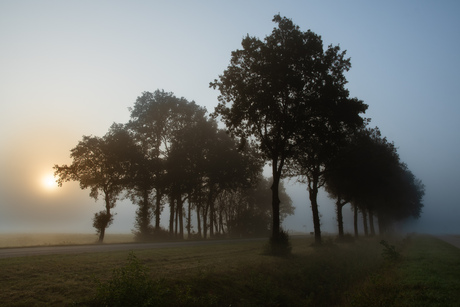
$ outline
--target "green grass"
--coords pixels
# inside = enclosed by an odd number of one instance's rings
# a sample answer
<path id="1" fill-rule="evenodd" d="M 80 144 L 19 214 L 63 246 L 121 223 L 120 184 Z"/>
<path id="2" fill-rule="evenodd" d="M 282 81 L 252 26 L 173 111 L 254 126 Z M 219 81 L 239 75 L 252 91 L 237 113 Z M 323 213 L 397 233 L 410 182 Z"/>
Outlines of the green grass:
<path id="1" fill-rule="evenodd" d="M 395 263 L 387 263 L 377 272 L 372 274 L 347 297 L 346 305 L 351 306 L 448 306 L 460 306 L 460 249 L 433 237 L 417 235 L 411 238 L 402 254 L 402 259 Z"/>
<path id="2" fill-rule="evenodd" d="M 104 293 L 110 293 L 121 302 L 123 298 L 134 299 L 136 291 L 146 293 L 146 303 L 168 306 L 337 306 L 450 306 L 458 306 L 460 301 L 458 292 L 460 280 L 459 250 L 431 237 L 416 236 L 406 244 L 401 259 L 396 262 L 387 261 L 382 255 L 383 248 L 378 239 L 363 239 L 351 244 L 332 244 L 330 240 L 323 247 L 311 248 L 312 239 L 308 237 L 292 237 L 292 255 L 287 257 L 273 257 L 262 254 L 267 241 L 238 243 L 230 242 L 209 246 L 202 246 L 117 252 L 71 255 L 37 256 L 5 259 L 0 259 L 0 301 L 3 306 L 37 306 L 100 305 Z M 400 247 L 400 241 L 387 239 L 389 243 Z"/>

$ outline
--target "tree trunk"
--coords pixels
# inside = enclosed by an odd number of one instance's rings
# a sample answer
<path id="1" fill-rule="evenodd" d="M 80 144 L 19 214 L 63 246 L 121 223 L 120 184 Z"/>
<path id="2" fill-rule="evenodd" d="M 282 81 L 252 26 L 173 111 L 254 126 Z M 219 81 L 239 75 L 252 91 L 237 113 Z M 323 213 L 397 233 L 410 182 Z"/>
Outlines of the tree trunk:
<path id="1" fill-rule="evenodd" d="M 183 239 L 184 239 L 184 229 L 183 216 L 184 218 L 183 210 L 183 206 L 184 202 L 181 198 L 181 196 L 179 193 L 178 198 L 178 206 L 179 224 L 179 230 L 180 238 Z"/>
<path id="2" fill-rule="evenodd" d="M 343 239 L 344 235 L 343 224 L 343 216 L 342 209 L 344 205 L 345 204 L 342 204 L 340 197 L 339 197 L 336 202 L 337 219 L 338 225 L 339 239 Z"/>
<path id="3" fill-rule="evenodd" d="M 223 219 L 223 210 L 220 210 L 219 213 L 219 232 L 223 234 L 225 233 Z"/>
<path id="4" fill-rule="evenodd" d="M 98 241 L 99 244 L 102 244 L 104 239 L 105 233 L 105 228 L 101 228 L 103 229 L 100 229 Z"/>
<path id="5" fill-rule="evenodd" d="M 209 209 L 209 215 L 210 213 L 209 219 L 209 223 L 210 237 L 211 239 L 214 235 L 214 205 L 213 198 L 214 190 L 212 186 L 213 185 L 210 185 L 208 198 L 208 202 L 207 206 Z"/>
<path id="6" fill-rule="evenodd" d="M 156 197 L 155 216 L 155 230 L 158 231 L 160 230 L 160 224 L 161 206 L 161 200 L 162 196 L 159 189 L 157 189 L 156 192 Z"/>
<path id="7" fill-rule="evenodd" d="M 187 226 L 186 224 L 187 230 L 187 238 L 190 239 L 191 239 L 191 205 L 192 207 L 191 202 L 189 197 L 188 205 L 187 218 Z"/>
<path id="8" fill-rule="evenodd" d="M 275 157 L 272 162 L 272 168 L 273 182 L 271 187 L 272 193 L 272 238 L 276 241 L 280 234 L 280 208 L 279 189 L 279 185 L 281 177 L 281 165 L 278 170 L 278 161 Z"/>
<path id="9" fill-rule="evenodd" d="M 200 205 L 197 204 L 196 206 L 197 222 L 198 234 L 201 239 L 202 237 L 202 231 L 201 222 L 200 209 Z"/>
<path id="10" fill-rule="evenodd" d="M 169 232 L 172 237 L 174 233 L 174 222 L 175 204 L 175 200 L 173 196 L 173 194 L 171 191 L 170 200 L 170 213 L 169 228 Z"/>
<path id="11" fill-rule="evenodd" d="M 363 220 L 363 224 L 365 236 L 368 236 L 369 235 L 368 228 L 367 217 L 367 213 L 366 209 L 363 208 L 361 211 Z"/>
<path id="12" fill-rule="evenodd" d="M 318 185 L 319 175 L 316 171 L 309 180 L 308 190 L 310 199 L 313 217 L 314 230 L 315 240 L 315 244 L 320 245 L 322 242 L 321 237 L 320 220 L 317 200 L 318 190 Z"/>
<path id="13" fill-rule="evenodd" d="M 105 236 L 105 230 L 108 226 L 109 221 L 110 223 L 111 213 L 110 211 L 111 207 L 109 197 L 106 195 L 109 193 L 106 193 L 104 199 L 105 197 L 105 201 L 106 211 L 107 221 L 102 226 L 100 229 L 98 241 L 99 244 L 102 244 Z"/>
<path id="14" fill-rule="evenodd" d="M 203 238 L 206 239 L 207 237 L 207 227 L 208 229 L 207 221 L 208 205 L 206 205 L 204 209 L 203 207 L 202 213 L 203 217 Z"/>
<path id="15" fill-rule="evenodd" d="M 149 205 L 149 191 L 144 189 L 143 194 L 143 199 L 140 204 L 138 219 L 140 235 L 141 239 L 146 239 L 148 236 L 150 220 L 149 217 L 150 210 Z"/>
<path id="16" fill-rule="evenodd" d="M 369 209 L 368 211 L 369 213 L 369 223 L 371 236 L 375 236 L 375 232 L 373 216 L 373 211 Z"/>
<path id="17" fill-rule="evenodd" d="M 358 225 L 358 209 L 356 204 L 353 204 L 354 218 L 354 234 L 356 238 L 359 236 Z"/>

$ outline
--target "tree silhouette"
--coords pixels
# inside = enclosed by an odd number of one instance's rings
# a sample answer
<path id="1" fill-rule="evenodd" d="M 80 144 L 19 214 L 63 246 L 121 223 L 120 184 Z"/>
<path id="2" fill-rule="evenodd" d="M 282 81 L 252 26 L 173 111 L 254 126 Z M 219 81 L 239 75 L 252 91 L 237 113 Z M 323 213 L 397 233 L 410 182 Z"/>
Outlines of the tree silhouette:
<path id="1" fill-rule="evenodd" d="M 172 143 L 176 136 L 178 131 L 182 130 L 203 118 L 206 112 L 204 108 L 197 106 L 194 101 L 190 102 L 183 98 L 177 98 L 171 93 L 158 90 L 152 93 L 150 92 L 144 92 L 136 101 L 131 111 L 131 119 L 127 125 L 132 132 L 136 141 L 142 149 L 146 159 L 156 166 L 150 176 L 145 177 L 146 183 L 142 194 L 150 196 L 153 190 L 155 190 L 155 208 L 154 212 L 155 220 L 155 230 L 160 231 L 160 216 L 162 209 L 162 199 L 166 193 L 170 193 L 170 217 L 169 230 L 171 235 L 173 234 L 174 220 L 177 194 L 175 187 L 171 186 L 171 181 L 166 181 L 166 163 Z M 150 198 L 144 197 L 144 203 L 148 203 Z"/>
<path id="2" fill-rule="evenodd" d="M 374 214 L 377 214 L 381 233 L 385 231 L 386 225 L 392 221 L 410 216 L 418 217 L 423 206 L 421 202 L 424 191 L 423 184 L 413 176 L 405 164 L 401 164 L 395 145 L 382 137 L 378 128 L 359 130 L 349 138 L 347 144 L 342 147 L 331 162 L 325 176 L 326 189 L 331 197 L 336 198 L 337 217 L 339 230 L 339 237 L 343 236 L 342 206 L 348 202 L 352 202 L 355 212 L 359 208 L 362 212 L 365 235 L 369 233 L 368 222 L 370 227 L 370 234 L 375 234 L 373 219 Z M 354 233 L 357 235 L 357 228 Z"/>
<path id="3" fill-rule="evenodd" d="M 309 64 L 310 55 L 308 46 L 310 33 L 303 33 L 289 21 L 277 15 L 273 19 L 278 25 L 271 34 L 262 41 L 255 37 L 248 36 L 243 39 L 242 44 L 243 49 L 234 51 L 229 66 L 220 77 L 209 84 L 212 88 L 220 90 L 219 103 L 215 111 L 215 115 L 220 115 L 231 133 L 241 138 L 242 142 L 250 142 L 255 144 L 263 159 L 271 162 L 273 181 L 271 188 L 272 192 L 272 237 L 276 239 L 280 234 L 279 197 L 279 183 L 283 174 L 283 168 L 287 159 L 291 157 L 293 146 L 293 138 L 299 127 L 299 121 L 304 108 L 303 89 L 305 84 L 304 73 L 309 70 L 304 66 Z"/>
<path id="4" fill-rule="evenodd" d="M 283 168 L 286 162 L 295 157 L 298 159 L 302 175 L 306 175 L 311 185 L 309 189 L 312 202 L 312 209 L 317 211 L 316 196 L 319 178 L 323 161 L 318 159 L 318 147 L 331 140 L 332 132 L 336 133 L 346 125 L 355 122 L 359 125 L 363 121 L 357 114 L 365 110 L 366 106 L 356 99 L 348 99 L 348 92 L 344 87 L 346 80 L 343 74 L 349 68 L 350 64 L 338 47 L 330 46 L 324 53 L 321 38 L 311 31 L 303 32 L 289 19 L 276 15 L 273 20 L 278 26 L 262 41 L 257 38 L 248 36 L 242 40 L 242 50 L 233 51 L 230 64 L 221 76 L 209 85 L 220 90 L 219 103 L 214 113 L 221 116 L 230 131 L 244 141 L 255 143 L 263 158 L 271 163 L 273 177 L 272 194 L 273 238 L 279 237 L 280 231 L 279 204 L 279 182 L 283 175 Z M 315 220 L 315 230 L 320 241 L 319 218 Z"/>
<path id="5" fill-rule="evenodd" d="M 55 175 L 60 188 L 64 182 L 73 181 L 78 181 L 81 189 L 90 188 L 90 196 L 96 200 L 101 192 L 103 195 L 105 206 L 105 210 L 95 214 L 93 226 L 96 228 L 99 235 L 99 243 L 103 242 L 105 230 L 113 221 L 113 215 L 112 211 L 120 194 L 125 188 L 128 181 L 127 174 L 131 171 L 133 150 L 135 146 L 131 138 L 122 127 L 122 125 L 113 124 L 109 131 L 104 137 L 84 136 L 82 140 L 71 151 L 72 165 L 54 165 Z"/>

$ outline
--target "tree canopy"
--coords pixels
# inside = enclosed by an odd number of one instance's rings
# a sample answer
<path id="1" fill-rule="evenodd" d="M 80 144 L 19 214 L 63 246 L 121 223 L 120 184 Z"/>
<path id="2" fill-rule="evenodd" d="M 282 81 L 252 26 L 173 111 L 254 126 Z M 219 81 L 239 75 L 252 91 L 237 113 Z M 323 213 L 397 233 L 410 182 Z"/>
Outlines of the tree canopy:
<path id="1" fill-rule="evenodd" d="M 294 213 L 291 199 L 286 193 L 281 179 L 292 176 L 306 184 L 312 211 L 316 243 L 321 243 L 321 225 L 317 195 L 322 186 L 335 198 L 339 225 L 339 234 L 343 234 L 341 209 L 348 202 L 361 211 L 366 233 L 368 216 L 373 233 L 373 215 L 377 216 L 381 232 L 394 220 L 420 216 L 424 186 L 400 160 L 394 145 L 381 136 L 379 130 L 366 128 L 369 120 L 362 117 L 368 106 L 358 99 L 350 97 L 345 74 L 351 67 L 351 61 L 338 46 L 331 45 L 324 47 L 321 37 L 309 30 L 303 31 L 289 19 L 278 14 L 272 19 L 276 26 L 263 40 L 248 35 L 242 39 L 242 47 L 232 52 L 230 63 L 224 72 L 209 85 L 220 92 L 214 113 L 209 118 L 206 109 L 193 102 L 165 91 L 143 92 L 130 109 L 130 121 L 125 124 L 114 124 L 104 137 L 86 136 L 71 151 L 72 165 L 54 166 L 59 185 L 71 180 L 78 181 L 82 189 L 89 188 L 91 197 L 97 200 L 100 193 L 104 196 L 105 210 L 95 214 L 94 223 L 102 242 L 105 230 L 113 221 L 113 208 L 120 197 L 128 197 L 136 206 L 135 236 L 142 241 L 165 236 L 169 238 L 185 238 L 184 227 L 189 238 L 196 236 L 204 238 L 226 235 L 263 233 L 270 228 L 273 251 L 289 246 L 280 224 L 286 216 Z M 160 217 L 165 205 L 169 205 L 169 229 L 165 230 L 160 228 Z M 262 176 L 262 168 L 267 161 L 271 167 L 272 177 L 269 181 Z M 226 131 L 219 128 L 218 117 L 226 126 Z M 196 219 L 197 233 L 192 228 L 192 218 Z M 266 194 L 268 184 L 272 195 Z"/>
<path id="2" fill-rule="evenodd" d="M 348 99 L 348 92 L 344 87 L 346 80 L 343 73 L 350 68 L 350 60 L 345 58 L 345 52 L 340 52 L 339 46 L 330 46 L 324 51 L 321 37 L 310 31 L 303 32 L 290 19 L 276 15 L 273 20 L 278 26 L 262 41 L 255 37 L 246 36 L 242 42 L 242 49 L 232 52 L 231 63 L 221 76 L 209 85 L 220 91 L 219 102 L 214 114 L 221 116 L 230 132 L 243 139 L 254 143 L 264 159 L 271 163 L 273 179 L 272 191 L 273 229 L 272 237 L 279 235 L 279 203 L 278 186 L 283 175 L 283 168 L 289 160 L 297 159 L 304 175 L 312 182 L 311 174 L 316 175 L 323 163 L 322 159 L 325 151 L 329 152 L 331 147 L 323 148 L 324 144 L 333 143 L 345 126 L 360 125 L 364 122 L 359 115 L 368 107 L 356 99 Z M 315 221 L 315 231 L 319 234 L 319 226 Z M 308 190 L 318 189 L 315 182 L 313 188 Z M 311 203 L 314 210 L 318 205 Z"/>
<path id="3" fill-rule="evenodd" d="M 109 131 L 104 137 L 84 136 L 82 140 L 71 151 L 72 165 L 54 165 L 55 174 L 59 186 L 62 186 L 63 182 L 74 181 L 78 181 L 82 189 L 90 188 L 90 196 L 96 200 L 101 192 L 103 195 L 105 206 L 105 210 L 95 214 L 94 225 L 99 234 L 99 242 L 103 242 L 105 230 L 113 221 L 113 215 L 110 210 L 114 208 L 119 196 L 124 189 L 129 180 L 127 174 L 131 173 L 133 162 L 132 158 L 136 150 L 135 146 L 130 137 L 119 125 L 113 124 Z"/>

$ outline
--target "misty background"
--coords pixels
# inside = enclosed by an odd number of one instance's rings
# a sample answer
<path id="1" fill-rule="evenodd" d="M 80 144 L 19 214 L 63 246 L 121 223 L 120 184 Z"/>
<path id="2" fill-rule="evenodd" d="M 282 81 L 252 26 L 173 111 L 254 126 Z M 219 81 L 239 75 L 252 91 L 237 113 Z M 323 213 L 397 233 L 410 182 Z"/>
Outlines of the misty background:
<path id="1" fill-rule="evenodd" d="M 53 173 L 53 164 L 70 164 L 70 149 L 76 146 L 83 135 L 103 136 L 113 122 L 124 123 L 129 119 L 129 109 L 142 92 L 163 89 L 207 108 L 212 113 L 217 103 L 218 91 L 209 88 L 209 83 L 220 75 L 229 64 L 231 51 L 240 48 L 242 38 L 247 34 L 264 38 L 274 28 L 273 15 L 278 13 L 291 19 L 304 31 L 309 29 L 322 36 L 325 46 L 338 43 L 351 59 L 352 67 L 347 74 L 350 96 L 360 98 L 370 107 L 364 116 L 372 119 L 370 126 L 378 126 L 384 136 L 395 143 L 401 159 L 426 186 L 423 213 L 419 220 L 409 222 L 403 229 L 410 231 L 441 233 L 460 233 L 460 209 L 457 192 L 460 182 L 460 100 L 457 90 L 460 79 L 460 59 L 457 54 L 460 49 L 460 3 L 453 1 L 388 1 L 384 3 L 329 1 L 231 1 L 97 1 L 0 1 L 0 208 L 0 232 L 95 232 L 92 223 L 93 214 L 102 209 L 102 199 L 96 203 L 89 196 L 89 190 L 81 190 L 76 182 L 67 183 L 61 188 L 47 188 L 42 180 Z M 314 231 L 306 186 L 289 179 L 284 185 L 296 208 L 295 215 L 284 219 L 283 228 L 294 231 Z M 130 233 L 134 226 L 135 205 L 128 200 L 118 201 L 114 211 L 117 215 L 106 233 Z M 323 192 L 318 198 L 323 232 L 336 232 L 334 203 Z M 348 204 L 344 209 L 345 231 L 352 231 L 351 211 Z M 163 226 L 167 223 L 166 215 L 162 220 Z"/>

